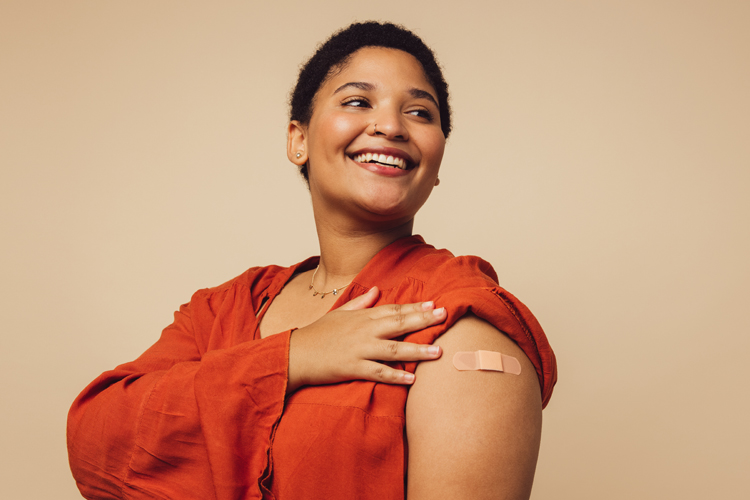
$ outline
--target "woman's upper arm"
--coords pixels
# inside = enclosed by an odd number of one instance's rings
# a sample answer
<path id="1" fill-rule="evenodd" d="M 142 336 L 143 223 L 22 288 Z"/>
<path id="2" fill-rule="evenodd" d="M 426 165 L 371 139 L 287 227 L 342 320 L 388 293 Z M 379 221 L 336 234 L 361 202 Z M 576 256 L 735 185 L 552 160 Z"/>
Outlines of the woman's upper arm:
<path id="1" fill-rule="evenodd" d="M 471 314 L 461 319 L 434 343 L 442 347 L 443 355 L 439 360 L 420 363 L 416 371 L 416 380 L 410 391 L 406 407 L 406 424 L 409 454 L 408 463 L 407 496 L 409 500 L 432 499 L 527 499 L 531 491 L 541 435 L 542 411 L 539 383 L 533 366 L 520 348 L 492 325 Z M 498 351 L 517 358 L 521 365 L 521 375 L 489 371 L 457 371 L 452 362 L 455 352 L 477 350 Z"/>

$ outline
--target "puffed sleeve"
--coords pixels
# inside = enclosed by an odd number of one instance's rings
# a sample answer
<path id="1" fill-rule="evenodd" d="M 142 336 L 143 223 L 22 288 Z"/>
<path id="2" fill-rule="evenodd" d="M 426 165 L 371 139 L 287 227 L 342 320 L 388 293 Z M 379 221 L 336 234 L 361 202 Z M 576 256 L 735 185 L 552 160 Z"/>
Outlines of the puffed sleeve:
<path id="1" fill-rule="evenodd" d="M 164 330 L 159 340 L 137 359 L 99 375 L 75 400 L 69 412 L 67 434 L 70 465 L 80 491 L 85 498 L 108 499 L 123 498 L 214 499 L 261 498 L 259 483 L 266 467 L 270 439 L 283 410 L 287 379 L 290 331 L 257 340 L 248 340 L 226 348 L 206 348 L 196 337 L 194 317 L 197 311 L 214 307 L 206 301 L 197 304 L 195 299 L 175 312 L 175 322 Z"/>
<path id="2" fill-rule="evenodd" d="M 543 407 L 547 406 L 557 379 L 557 363 L 554 353 L 540 324 L 528 308 L 512 294 L 497 284 L 497 275 L 490 264 L 477 256 L 461 256 L 447 260 L 435 266 L 424 287 L 424 294 L 435 302 L 436 306 L 446 308 L 447 317 L 444 322 L 407 336 L 405 340 L 418 343 L 431 343 L 467 313 L 472 313 L 488 322 L 513 340 L 524 352 L 534 366 L 539 381 Z M 405 363 L 408 370 L 413 371 L 416 364 Z"/>

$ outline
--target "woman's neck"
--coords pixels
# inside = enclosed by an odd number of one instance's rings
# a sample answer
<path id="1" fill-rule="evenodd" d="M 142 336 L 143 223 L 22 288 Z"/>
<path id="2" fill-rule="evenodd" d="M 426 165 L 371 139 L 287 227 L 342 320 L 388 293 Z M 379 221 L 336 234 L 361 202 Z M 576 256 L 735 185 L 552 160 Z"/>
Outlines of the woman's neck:
<path id="1" fill-rule="evenodd" d="M 344 285 L 352 280 L 379 251 L 397 239 L 411 235 L 413 228 L 413 218 L 406 222 L 396 226 L 367 231 L 363 230 L 345 230 L 333 224 L 318 223 L 317 227 L 320 249 L 320 265 L 315 280 L 322 290 Z"/>

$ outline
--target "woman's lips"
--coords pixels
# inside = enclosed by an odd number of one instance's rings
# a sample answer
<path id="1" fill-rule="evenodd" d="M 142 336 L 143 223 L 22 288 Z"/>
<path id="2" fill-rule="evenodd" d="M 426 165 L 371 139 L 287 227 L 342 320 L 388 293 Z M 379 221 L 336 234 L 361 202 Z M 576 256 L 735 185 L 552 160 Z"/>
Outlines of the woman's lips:
<path id="1" fill-rule="evenodd" d="M 380 161 L 371 161 L 369 162 L 360 160 L 361 156 L 356 154 L 352 159 L 356 165 L 369 171 L 385 177 L 397 177 L 409 175 L 411 170 L 404 168 L 399 168 L 398 166 L 378 162 Z"/>
<path id="2" fill-rule="evenodd" d="M 412 169 L 417 166 L 417 162 L 405 151 L 399 148 L 377 146 L 375 147 L 367 147 L 359 149 L 348 154 L 349 158 L 361 165 L 378 165 L 384 168 L 392 168 L 406 171 Z"/>
<path id="3" fill-rule="evenodd" d="M 351 158 L 356 162 L 361 163 L 372 163 L 379 164 L 386 167 L 397 168 L 402 170 L 406 170 L 408 164 L 406 160 L 397 156 L 374 153 L 367 152 L 355 155 Z"/>

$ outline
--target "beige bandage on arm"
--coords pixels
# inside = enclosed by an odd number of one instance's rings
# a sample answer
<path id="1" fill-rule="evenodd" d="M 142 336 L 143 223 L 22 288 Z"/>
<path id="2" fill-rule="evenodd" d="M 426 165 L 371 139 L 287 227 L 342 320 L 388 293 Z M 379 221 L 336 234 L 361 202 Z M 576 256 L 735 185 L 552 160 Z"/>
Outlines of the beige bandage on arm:
<path id="1" fill-rule="evenodd" d="M 521 367 L 519 361 L 514 357 L 510 356 L 494 351 L 489 351 L 479 350 L 470 352 L 462 351 L 455 354 L 453 358 L 453 363 L 456 369 L 460 371 L 469 371 L 473 370 L 494 371 L 509 373 L 517 375 L 521 374 Z"/>

